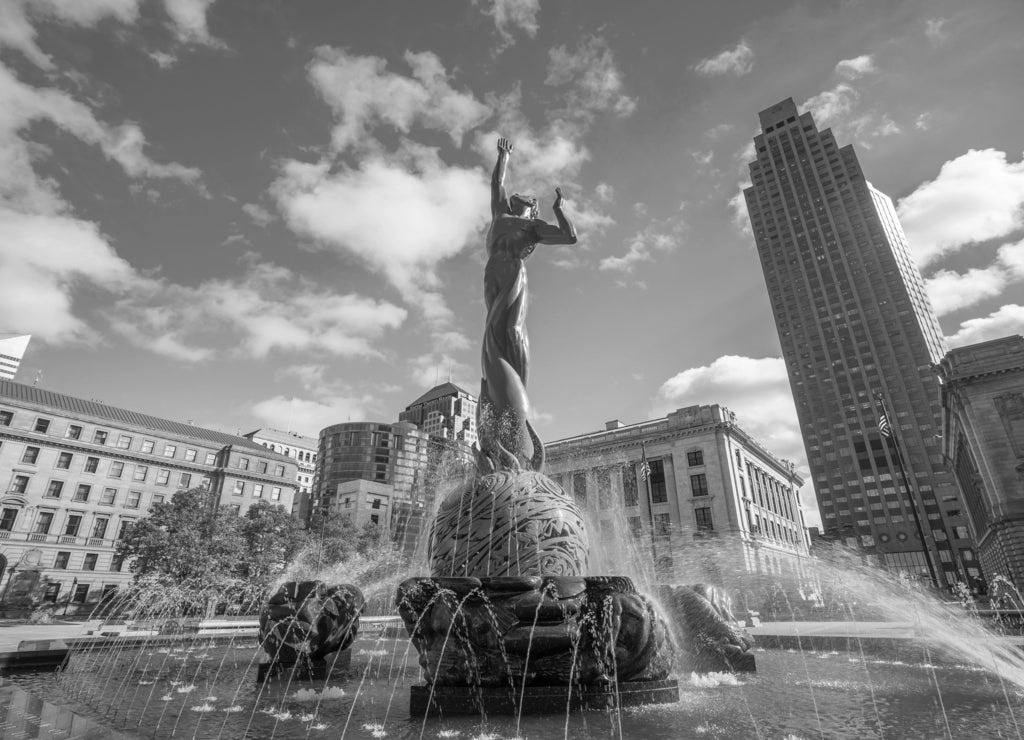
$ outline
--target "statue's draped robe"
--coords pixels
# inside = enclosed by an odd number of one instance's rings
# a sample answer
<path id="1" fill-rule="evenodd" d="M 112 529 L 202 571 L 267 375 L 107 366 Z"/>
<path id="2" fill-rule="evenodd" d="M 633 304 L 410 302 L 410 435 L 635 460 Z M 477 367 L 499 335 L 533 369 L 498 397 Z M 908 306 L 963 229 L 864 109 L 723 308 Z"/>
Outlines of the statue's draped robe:
<path id="1" fill-rule="evenodd" d="M 500 214 L 495 220 L 488 235 L 488 258 L 484 278 L 487 314 L 482 351 L 482 372 L 479 433 L 481 450 L 499 468 L 522 466 L 538 471 L 543 462 L 543 448 L 529 422 L 529 402 L 526 392 L 529 358 L 529 346 L 525 323 L 527 311 L 527 276 L 524 260 L 534 249 L 537 239 L 532 219 Z"/>

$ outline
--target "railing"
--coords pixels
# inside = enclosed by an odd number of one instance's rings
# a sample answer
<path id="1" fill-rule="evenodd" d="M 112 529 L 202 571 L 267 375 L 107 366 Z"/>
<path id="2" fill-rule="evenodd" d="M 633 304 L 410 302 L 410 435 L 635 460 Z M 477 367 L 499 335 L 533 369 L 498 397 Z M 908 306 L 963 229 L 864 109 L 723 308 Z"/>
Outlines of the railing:
<path id="1" fill-rule="evenodd" d="M 76 544 L 78 539 L 76 535 L 69 535 L 65 534 L 58 537 L 58 544 Z"/>
<path id="2" fill-rule="evenodd" d="M 113 549 L 117 544 L 117 540 L 60 534 L 31 532 L 27 533 L 10 530 L 0 530 L 0 540 L 18 540 L 31 542 L 69 545 L 107 548 Z"/>
<path id="3" fill-rule="evenodd" d="M 28 541 L 35 542 L 45 542 L 47 539 L 47 534 L 43 533 L 30 533 L 28 536 Z"/>
<path id="4" fill-rule="evenodd" d="M 101 538 L 94 538 L 90 537 L 88 540 L 88 546 L 93 547 L 103 547 L 105 540 Z"/>
<path id="5" fill-rule="evenodd" d="M 10 538 L 11 534 L 11 532 L 6 530 L 0 530 L 0 539 L 6 539 Z"/>

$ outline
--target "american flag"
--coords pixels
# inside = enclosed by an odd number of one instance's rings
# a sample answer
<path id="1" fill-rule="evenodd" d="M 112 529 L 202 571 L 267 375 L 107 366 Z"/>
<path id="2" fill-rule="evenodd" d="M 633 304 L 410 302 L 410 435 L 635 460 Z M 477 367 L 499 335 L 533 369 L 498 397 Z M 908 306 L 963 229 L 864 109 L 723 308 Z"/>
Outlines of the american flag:
<path id="1" fill-rule="evenodd" d="M 639 466 L 639 475 L 641 480 L 646 480 L 651 473 L 651 467 L 647 459 L 645 449 L 642 454 L 642 459 Z"/>
<path id="2" fill-rule="evenodd" d="M 892 438 L 892 430 L 890 424 L 884 411 L 879 415 L 878 428 L 879 433 L 887 438 Z"/>

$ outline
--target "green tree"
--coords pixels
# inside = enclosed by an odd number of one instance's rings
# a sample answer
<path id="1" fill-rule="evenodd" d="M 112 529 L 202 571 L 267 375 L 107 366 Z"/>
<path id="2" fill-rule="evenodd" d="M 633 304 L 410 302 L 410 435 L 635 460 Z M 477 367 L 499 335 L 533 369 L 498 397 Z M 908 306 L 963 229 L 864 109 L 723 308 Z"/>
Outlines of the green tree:
<path id="1" fill-rule="evenodd" d="M 171 585 L 195 585 L 205 588 L 230 584 L 239 574 L 245 545 L 240 526 L 240 519 L 229 507 L 217 506 L 213 494 L 197 489 L 177 491 L 170 501 L 154 505 L 148 518 L 138 520 L 128 530 L 118 546 L 118 553 L 132 560 L 132 570 L 137 581 L 143 578 Z"/>
<path id="2" fill-rule="evenodd" d="M 250 507 L 240 522 L 240 533 L 244 543 L 244 549 L 240 572 L 243 578 L 253 586 L 262 590 L 270 586 L 284 571 L 307 543 L 307 534 L 300 523 L 280 506 L 276 506 L 264 501 L 259 501 Z"/>

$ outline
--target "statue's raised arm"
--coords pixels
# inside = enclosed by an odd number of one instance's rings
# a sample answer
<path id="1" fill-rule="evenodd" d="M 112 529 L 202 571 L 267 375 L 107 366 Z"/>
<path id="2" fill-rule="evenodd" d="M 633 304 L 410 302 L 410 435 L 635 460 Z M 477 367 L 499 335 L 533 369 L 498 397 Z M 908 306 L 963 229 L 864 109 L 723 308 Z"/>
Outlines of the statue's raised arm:
<path id="1" fill-rule="evenodd" d="M 496 163 L 492 174 L 491 191 L 491 204 L 492 218 L 496 218 L 500 214 L 509 213 L 509 206 L 504 184 L 508 160 L 514 147 L 506 138 L 499 138 L 497 145 L 498 154 Z"/>

